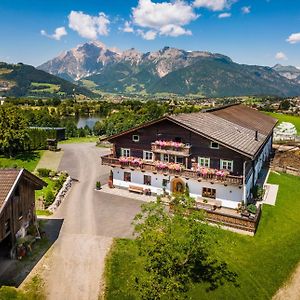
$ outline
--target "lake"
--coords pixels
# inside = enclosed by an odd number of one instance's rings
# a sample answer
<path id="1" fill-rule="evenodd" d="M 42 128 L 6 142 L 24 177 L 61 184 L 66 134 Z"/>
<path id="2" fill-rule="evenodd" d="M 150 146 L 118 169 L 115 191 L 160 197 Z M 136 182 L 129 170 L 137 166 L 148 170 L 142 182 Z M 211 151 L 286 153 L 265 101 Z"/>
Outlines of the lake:
<path id="1" fill-rule="evenodd" d="M 90 116 L 80 116 L 77 123 L 77 128 L 85 128 L 83 127 L 87 126 L 92 129 L 97 121 L 101 120 L 103 118 L 99 115 L 94 115 Z"/>

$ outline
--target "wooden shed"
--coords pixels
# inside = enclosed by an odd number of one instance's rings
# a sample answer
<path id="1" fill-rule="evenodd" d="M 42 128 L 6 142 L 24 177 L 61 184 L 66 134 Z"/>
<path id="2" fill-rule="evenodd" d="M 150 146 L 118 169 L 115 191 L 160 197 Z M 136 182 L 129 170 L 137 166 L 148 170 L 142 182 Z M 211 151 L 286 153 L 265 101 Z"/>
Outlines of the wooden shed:
<path id="1" fill-rule="evenodd" d="M 35 190 L 41 189 L 48 184 L 46 183 L 31 173 L 24 169 L 0 169 L 0 249 L 4 244 L 8 250 L 14 250 L 17 239 L 26 236 L 29 225 L 36 223 L 35 204 Z"/>

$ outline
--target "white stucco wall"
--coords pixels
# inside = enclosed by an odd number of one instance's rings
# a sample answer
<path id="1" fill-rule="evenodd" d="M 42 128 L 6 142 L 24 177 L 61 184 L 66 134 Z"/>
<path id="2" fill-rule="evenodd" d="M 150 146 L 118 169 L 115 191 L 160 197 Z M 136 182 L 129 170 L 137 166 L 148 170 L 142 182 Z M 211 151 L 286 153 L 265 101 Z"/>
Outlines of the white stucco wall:
<path id="1" fill-rule="evenodd" d="M 113 184 L 120 187 L 127 188 L 131 185 L 139 186 L 145 188 L 150 188 L 152 192 L 159 195 L 163 193 L 163 188 L 162 183 L 163 179 L 170 179 L 166 187 L 166 191 L 170 193 L 172 179 L 174 179 L 174 176 L 165 176 L 161 174 L 155 174 L 147 172 L 133 171 L 129 169 L 113 168 Z M 222 206 L 232 208 L 236 208 L 239 202 L 241 202 L 243 198 L 243 188 L 238 186 L 233 185 L 229 185 L 225 186 L 222 184 L 212 184 L 208 181 L 204 181 L 198 182 L 197 180 L 181 178 L 184 183 L 188 183 L 189 188 L 191 196 L 196 198 L 202 195 L 202 189 L 203 187 L 216 189 L 216 199 L 222 201 Z M 151 175 L 151 186 L 143 184 L 144 180 L 144 175 Z M 131 182 L 124 182 L 124 172 L 131 172 Z"/>

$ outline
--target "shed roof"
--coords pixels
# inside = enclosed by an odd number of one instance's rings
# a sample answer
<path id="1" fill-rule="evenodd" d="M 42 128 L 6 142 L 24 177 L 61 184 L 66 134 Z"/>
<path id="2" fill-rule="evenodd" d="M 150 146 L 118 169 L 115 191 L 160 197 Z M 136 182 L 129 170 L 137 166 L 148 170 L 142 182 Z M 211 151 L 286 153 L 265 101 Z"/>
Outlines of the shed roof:
<path id="1" fill-rule="evenodd" d="M 23 177 L 30 181 L 35 187 L 35 189 L 40 189 L 47 185 L 44 181 L 40 179 L 36 176 L 24 169 L 0 169 L 0 212 L 1 212 L 4 206 L 6 201 L 14 190 L 18 183 L 21 177 Z"/>

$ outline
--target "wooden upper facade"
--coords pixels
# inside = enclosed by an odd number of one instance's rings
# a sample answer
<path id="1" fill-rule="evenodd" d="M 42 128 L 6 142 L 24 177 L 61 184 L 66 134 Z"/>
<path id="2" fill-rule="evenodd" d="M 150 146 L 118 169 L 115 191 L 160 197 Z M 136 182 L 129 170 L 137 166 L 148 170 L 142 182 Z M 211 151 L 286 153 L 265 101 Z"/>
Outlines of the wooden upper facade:
<path id="1" fill-rule="evenodd" d="M 113 143 L 113 152 L 111 156 L 102 159 L 102 163 L 114 165 L 120 157 L 132 157 L 141 159 L 146 163 L 153 163 L 160 161 L 167 163 L 176 163 L 182 165 L 182 169 L 195 171 L 200 167 L 217 170 L 226 170 L 228 176 L 243 178 L 252 172 L 253 163 L 259 156 L 267 142 L 272 138 L 273 129 L 276 124 L 276 120 L 259 112 L 242 105 L 235 105 L 212 111 L 202 113 L 180 114 L 176 116 L 168 116 L 108 138 L 108 140 Z M 239 112 L 238 118 L 233 117 L 231 122 L 228 116 L 232 113 L 233 108 Z M 251 126 L 251 122 L 242 119 L 255 116 L 256 121 Z M 171 141 L 179 143 L 180 147 L 176 147 L 169 145 Z M 261 120 L 261 124 L 257 125 L 255 124 Z M 224 119 L 221 114 L 225 115 Z"/>

